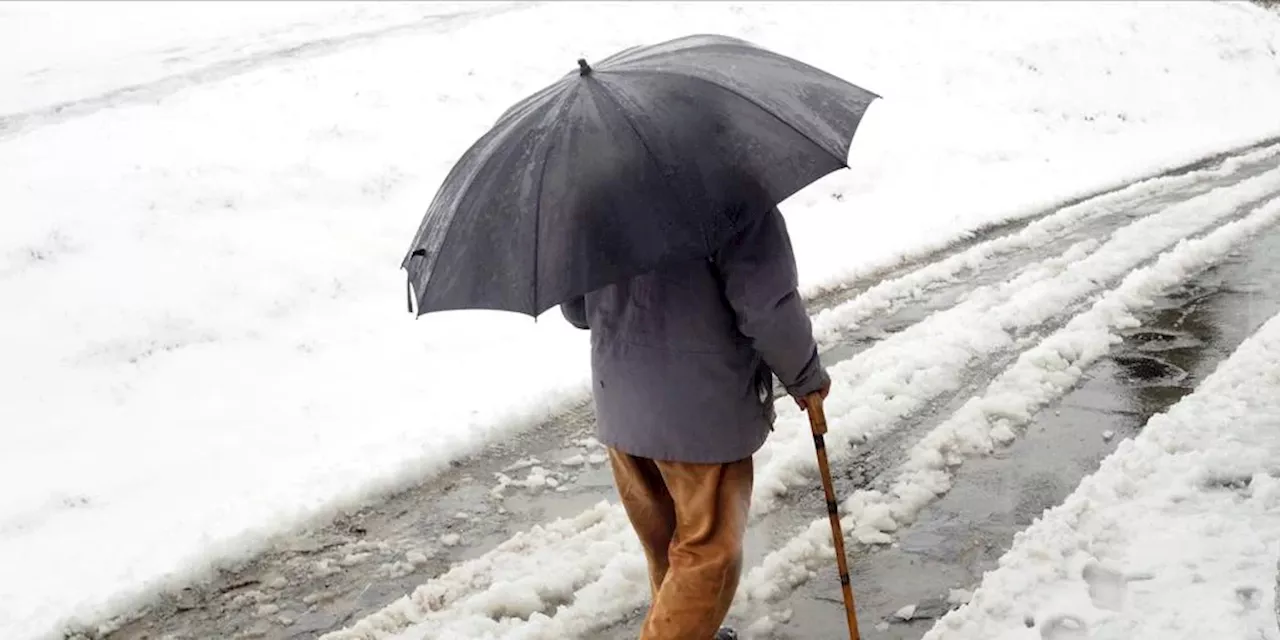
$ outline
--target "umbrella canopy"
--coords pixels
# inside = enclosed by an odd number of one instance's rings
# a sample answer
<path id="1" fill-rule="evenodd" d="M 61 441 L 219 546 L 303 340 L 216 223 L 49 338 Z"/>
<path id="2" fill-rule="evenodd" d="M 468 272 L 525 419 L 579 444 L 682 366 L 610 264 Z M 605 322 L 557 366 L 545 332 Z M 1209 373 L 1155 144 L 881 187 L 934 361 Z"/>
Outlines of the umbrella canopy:
<path id="1" fill-rule="evenodd" d="M 876 95 L 821 70 L 738 39 L 715 35 L 698 35 L 623 51 L 593 66 L 579 59 L 579 69 L 512 107 L 455 165 L 433 200 L 403 262 L 418 313 L 467 308 L 508 310 L 536 316 L 564 301 L 675 261 L 705 258 L 743 226 L 747 217 L 764 211 L 824 175 L 844 167 L 857 126 Z"/>

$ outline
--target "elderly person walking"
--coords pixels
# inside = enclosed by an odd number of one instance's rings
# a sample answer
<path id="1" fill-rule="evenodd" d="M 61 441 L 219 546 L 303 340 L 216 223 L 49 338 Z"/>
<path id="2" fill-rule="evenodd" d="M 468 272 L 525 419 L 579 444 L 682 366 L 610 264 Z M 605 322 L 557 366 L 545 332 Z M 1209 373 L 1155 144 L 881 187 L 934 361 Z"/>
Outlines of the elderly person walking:
<path id="1" fill-rule="evenodd" d="M 774 426 L 772 379 L 775 375 L 803 409 L 806 395 L 826 394 L 831 384 L 819 358 L 808 315 L 797 292 L 797 265 L 783 217 L 775 207 L 752 222 L 712 257 L 679 264 L 592 292 L 561 305 L 564 316 L 573 326 L 591 331 L 593 386 L 600 441 L 608 447 L 619 497 L 647 555 L 653 600 L 640 637 L 644 640 L 725 640 L 737 637 L 730 629 L 720 629 L 734 596 L 742 569 L 743 545 L 753 481 L 752 459 Z"/>

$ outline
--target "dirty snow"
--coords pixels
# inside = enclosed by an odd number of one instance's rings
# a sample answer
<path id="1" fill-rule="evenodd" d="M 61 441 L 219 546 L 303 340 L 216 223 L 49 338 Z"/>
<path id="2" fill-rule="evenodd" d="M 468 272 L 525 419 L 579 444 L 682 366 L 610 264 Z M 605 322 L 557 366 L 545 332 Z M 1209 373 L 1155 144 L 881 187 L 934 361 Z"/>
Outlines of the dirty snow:
<path id="1" fill-rule="evenodd" d="M 1070 640 L 1165 640 L 1171 638 L 1280 638 L 1274 611 L 1276 559 L 1280 552 L 1280 440 L 1280 319 L 1278 315 L 1235 351 L 1196 391 L 1165 413 L 1153 417 L 1139 435 L 1125 442 L 1067 499 L 1018 536 L 995 570 L 987 574 L 967 605 L 943 617 L 924 638 L 928 640 Z"/>
<path id="2" fill-rule="evenodd" d="M 9 302 L 0 321 L 0 405 L 5 428 L 0 463 L 0 636 L 24 640 L 125 610 L 141 598 L 260 548 L 274 534 L 430 475 L 434 469 L 586 397 L 586 338 L 551 315 L 541 322 L 478 311 L 409 319 L 397 263 L 422 211 L 453 161 L 511 102 L 571 68 L 576 57 L 598 58 L 626 46 L 705 30 L 741 36 L 820 65 L 886 96 L 865 120 L 847 171 L 823 181 L 785 203 L 809 294 L 964 236 L 975 228 L 1279 133 L 1272 114 L 1280 111 L 1280 18 L 1243 4 L 893 4 L 550 4 L 395 31 L 446 5 L 272 4 L 250 18 L 237 3 L 112 5 L 7 2 L 0 12 L 0 157 L 0 294 Z M 588 553 L 630 579 L 634 557 L 608 542 Z M 24 116 L 62 104 L 77 105 L 50 119 Z M 385 29 L 382 37 L 345 37 Z"/>

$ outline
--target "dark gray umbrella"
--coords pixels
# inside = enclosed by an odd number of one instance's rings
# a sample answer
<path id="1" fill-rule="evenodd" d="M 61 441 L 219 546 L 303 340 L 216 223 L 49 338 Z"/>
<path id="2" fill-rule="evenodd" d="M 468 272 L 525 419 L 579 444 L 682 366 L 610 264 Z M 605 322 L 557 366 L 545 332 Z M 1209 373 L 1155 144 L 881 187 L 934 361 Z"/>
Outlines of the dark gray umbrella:
<path id="1" fill-rule="evenodd" d="M 875 94 L 808 65 L 741 40 L 717 35 L 699 35 L 620 52 L 592 67 L 580 59 L 579 69 L 512 107 L 455 165 L 432 202 L 403 263 L 419 313 L 464 308 L 498 309 L 536 315 L 564 301 L 670 262 L 707 256 L 740 228 L 746 216 L 761 213 L 824 175 L 844 167 L 855 131 Z"/>

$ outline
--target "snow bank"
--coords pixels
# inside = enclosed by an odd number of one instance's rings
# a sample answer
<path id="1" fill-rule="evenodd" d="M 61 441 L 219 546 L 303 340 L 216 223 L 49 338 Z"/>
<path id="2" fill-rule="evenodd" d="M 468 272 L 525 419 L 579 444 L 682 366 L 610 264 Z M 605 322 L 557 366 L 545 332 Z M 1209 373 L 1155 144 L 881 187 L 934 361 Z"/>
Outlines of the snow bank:
<path id="1" fill-rule="evenodd" d="M 0 138 L 0 296 L 9 301 L 0 320 L 0 402 L 5 438 L 0 457 L 0 635 L 21 639 L 48 634 L 71 619 L 97 619 L 166 584 L 185 581 L 308 518 L 428 476 L 439 466 L 586 396 L 586 338 L 563 324 L 476 312 L 409 319 L 397 263 L 435 187 L 457 157 L 511 102 L 572 68 L 580 54 L 595 59 L 629 45 L 705 30 L 737 35 L 823 66 L 885 95 L 865 121 L 847 170 L 785 203 L 809 293 L 1049 203 L 1271 135 L 1280 103 L 1275 54 L 1280 18 L 1241 4 L 796 4 L 550 4 L 453 24 L 450 34 L 406 30 L 340 48 L 344 35 L 392 26 L 434 10 L 425 5 L 290 5 L 248 17 L 237 4 L 201 5 L 180 16 L 153 4 L 91 14 L 76 24 L 52 5 L 0 6 L 0 77 L 5 115 L 173 77 L 163 93 L 129 92 L 62 119 L 30 121 Z M 208 75 L 196 71 L 230 62 L 234 72 Z M 292 49 L 333 38 L 297 60 Z"/>
<path id="2" fill-rule="evenodd" d="M 987 573 L 969 604 L 943 617 L 924 638 L 928 640 L 1065 640 L 1076 637 L 1097 640 L 1165 640 L 1171 638 L 1253 638 L 1268 640 L 1280 637 L 1272 607 L 1280 542 L 1280 392 L 1280 319 L 1279 315 L 1248 340 L 1192 393 L 1164 414 L 1153 417 L 1137 437 L 1122 444 L 1072 495 L 1018 536 L 995 570 Z"/>

